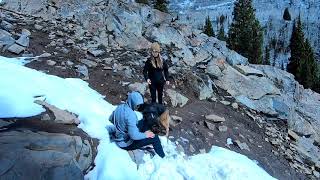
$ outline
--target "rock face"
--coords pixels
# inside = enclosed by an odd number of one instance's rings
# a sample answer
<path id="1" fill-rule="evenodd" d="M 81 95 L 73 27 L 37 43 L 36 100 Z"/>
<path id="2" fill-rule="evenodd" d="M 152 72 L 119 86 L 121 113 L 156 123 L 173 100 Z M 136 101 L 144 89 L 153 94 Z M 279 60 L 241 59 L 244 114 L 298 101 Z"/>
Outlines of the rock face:
<path id="1" fill-rule="evenodd" d="M 23 177 L 32 177 L 32 179 L 83 179 L 83 172 L 88 168 L 91 163 L 92 153 L 90 145 L 87 139 L 83 142 L 79 136 L 71 136 L 63 134 L 59 134 L 42 132 L 37 132 L 37 133 L 26 130 L 22 131 L 16 131 L 2 132 L 0 138 L 1 147 L 0 152 L 0 175 L 1 179 L 20 179 Z"/>

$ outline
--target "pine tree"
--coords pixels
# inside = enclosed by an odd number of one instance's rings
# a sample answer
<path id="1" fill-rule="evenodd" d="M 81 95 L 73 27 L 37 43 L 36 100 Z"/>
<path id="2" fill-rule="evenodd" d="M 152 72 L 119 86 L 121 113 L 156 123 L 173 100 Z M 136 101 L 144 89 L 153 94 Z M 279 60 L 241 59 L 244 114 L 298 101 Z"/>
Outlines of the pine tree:
<path id="1" fill-rule="evenodd" d="M 300 70 L 298 70 L 298 68 L 300 65 L 300 59 L 303 57 L 304 45 L 305 38 L 304 37 L 303 29 L 300 16 L 299 15 L 297 23 L 294 22 L 293 27 L 292 33 L 289 46 L 291 51 L 291 56 L 289 60 L 289 63 L 287 67 L 288 72 L 289 72 L 296 76 L 295 77 L 297 81 L 301 82 L 302 74 Z"/>
<path id="2" fill-rule="evenodd" d="M 271 65 L 270 60 L 270 49 L 267 45 L 265 48 L 265 58 L 263 64 L 267 65 Z"/>
<path id="3" fill-rule="evenodd" d="M 291 16 L 288 8 L 285 8 L 283 16 L 283 19 L 287 21 L 291 21 Z"/>
<path id="4" fill-rule="evenodd" d="M 310 89 L 316 88 L 318 76 L 317 62 L 316 64 L 314 53 L 310 43 L 307 39 L 304 44 L 304 58 L 306 58 L 302 60 L 305 60 L 301 63 L 300 68 L 301 73 L 303 76 L 301 82 L 301 84 L 303 84 L 305 88 L 312 88 Z"/>
<path id="5" fill-rule="evenodd" d="M 135 0 L 136 3 L 147 4 L 149 4 L 148 0 Z"/>
<path id="6" fill-rule="evenodd" d="M 215 36 L 212 25 L 209 15 L 206 19 L 204 27 L 204 31 L 202 31 L 210 37 L 215 37 Z"/>
<path id="7" fill-rule="evenodd" d="M 299 17 L 297 23 L 294 23 L 292 35 L 290 41 L 290 45 L 289 45 L 291 52 L 290 63 L 289 61 L 288 68 L 288 72 L 292 73 L 295 77 L 296 80 L 306 88 L 310 88 L 319 92 L 319 77 L 318 75 L 319 71 L 317 63 L 315 59 L 314 53 L 310 43 L 304 36 L 302 24 L 300 16 Z"/>
<path id="8" fill-rule="evenodd" d="M 252 0 L 236 0 L 233 13 L 233 21 L 229 29 L 228 35 L 227 44 L 229 48 L 234 50 L 245 57 L 247 57 L 250 63 L 258 64 L 262 63 L 262 56 L 263 34 L 262 29 L 258 21 L 255 16 L 255 11 L 252 5 Z"/>
<path id="9" fill-rule="evenodd" d="M 154 3 L 154 8 L 159 10 L 163 12 L 168 12 L 167 5 L 167 1 L 165 0 L 156 0 L 155 5 Z"/>
<path id="10" fill-rule="evenodd" d="M 222 41 L 226 41 L 226 38 L 224 30 L 224 26 L 222 25 L 220 25 L 220 27 L 217 38 Z"/>

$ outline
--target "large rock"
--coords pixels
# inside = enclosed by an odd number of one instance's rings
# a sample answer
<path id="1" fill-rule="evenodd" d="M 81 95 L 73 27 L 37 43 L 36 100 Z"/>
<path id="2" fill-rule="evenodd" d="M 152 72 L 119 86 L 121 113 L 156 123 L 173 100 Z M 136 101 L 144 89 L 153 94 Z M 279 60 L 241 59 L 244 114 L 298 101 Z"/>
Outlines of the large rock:
<path id="1" fill-rule="evenodd" d="M 226 43 L 215 38 L 210 37 L 202 47 L 212 54 L 214 58 L 215 57 L 224 57 L 229 64 L 233 66 L 236 65 L 247 65 L 248 63 L 248 59 L 240 55 L 234 51 L 229 49 L 226 47 Z"/>
<path id="2" fill-rule="evenodd" d="M 73 114 L 67 111 L 62 110 L 52 105 L 51 105 L 44 101 L 36 100 L 35 103 L 36 103 L 43 106 L 44 108 L 52 113 L 53 113 L 54 117 L 55 117 L 54 121 L 57 123 L 68 124 L 79 124 L 80 122 L 80 120 Z"/>
<path id="3" fill-rule="evenodd" d="M 0 139 L 1 148 L 0 149 L 0 175 L 1 179 L 19 179 L 29 177 L 36 180 L 45 179 L 74 179 L 76 180 L 85 178 L 83 172 L 88 169 L 88 168 L 92 162 L 92 152 L 90 144 L 87 140 L 83 140 L 78 136 L 71 136 L 63 134 L 59 134 L 42 132 L 33 132 L 26 130 L 22 130 L 18 131 L 13 131 L 1 132 Z"/>
<path id="4" fill-rule="evenodd" d="M 320 158 L 319 153 L 320 155 L 320 151 L 319 147 L 313 145 L 314 140 L 310 139 L 304 137 L 300 137 L 295 144 L 295 148 L 300 155 L 302 155 L 303 158 L 305 162 L 306 163 L 310 165 L 320 164 Z"/>
<path id="5" fill-rule="evenodd" d="M 205 118 L 210 121 L 212 121 L 216 123 L 220 122 L 224 122 L 225 120 L 225 118 L 223 117 L 218 116 L 214 114 L 209 114 L 211 115 L 206 115 Z"/>
<path id="6" fill-rule="evenodd" d="M 213 87 L 212 89 L 213 81 L 207 76 L 206 76 L 202 78 L 194 73 L 189 73 L 187 74 L 188 78 L 188 83 L 191 88 L 192 86 L 192 88 L 194 92 L 200 100 L 203 100 L 211 98 L 213 95 Z"/>
<path id="7" fill-rule="evenodd" d="M 220 68 L 216 61 L 212 59 L 210 62 L 209 60 L 209 62 L 206 69 L 206 73 L 210 75 L 210 76 L 214 78 L 218 78 L 222 76 L 222 73 Z"/>
<path id="8" fill-rule="evenodd" d="M 174 56 L 182 60 L 177 62 L 178 65 L 183 65 L 192 66 L 196 65 L 195 57 L 194 56 L 192 52 L 189 48 L 185 47 L 182 48 L 182 49 L 174 51 Z"/>
<path id="9" fill-rule="evenodd" d="M 17 44 L 23 46 L 24 47 L 28 47 L 29 45 L 29 41 L 30 41 L 28 36 L 24 34 L 22 34 L 16 42 Z"/>
<path id="10" fill-rule="evenodd" d="M 8 49 L 8 51 L 9 51 L 15 54 L 19 54 L 23 52 L 25 49 L 25 47 L 23 47 L 17 44 L 15 44 L 11 45 Z"/>
<path id="11" fill-rule="evenodd" d="M 258 100 L 267 95 L 280 95 L 280 93 L 279 89 L 275 86 L 271 80 L 265 77 L 249 76 L 245 76 L 230 66 L 226 66 L 228 67 L 223 71 L 223 76 L 219 78 L 219 81 L 217 81 L 217 85 L 226 90 L 233 96 L 236 97 L 241 95 L 253 100 Z"/>
<path id="12" fill-rule="evenodd" d="M 88 80 L 89 78 L 89 72 L 87 67 L 85 66 L 87 65 L 76 65 L 75 68 L 76 66 L 76 70 L 79 74 L 84 76 L 84 80 Z"/>
<path id="13" fill-rule="evenodd" d="M 263 72 L 259 70 L 253 68 L 249 66 L 241 65 L 236 65 L 235 68 L 241 73 L 247 76 L 248 76 L 252 75 L 261 77 L 264 76 Z"/>
<path id="14" fill-rule="evenodd" d="M 172 106 L 175 107 L 177 106 L 182 107 L 188 102 L 188 98 L 187 98 L 181 94 L 177 92 L 176 91 L 171 89 L 167 89 L 167 91 L 166 91 L 170 99 Z"/>
<path id="15" fill-rule="evenodd" d="M 168 25 L 163 24 L 159 26 L 161 27 L 151 27 L 147 30 L 146 35 L 148 37 L 157 41 L 162 44 L 170 45 L 172 44 L 176 47 L 181 49 L 186 47 L 186 42 L 183 36 L 180 31 Z"/>
<path id="16" fill-rule="evenodd" d="M 132 83 L 134 84 L 130 84 L 128 87 L 130 91 L 136 91 L 140 92 L 143 96 L 145 93 L 148 85 L 146 84 L 148 83 Z"/>
<path id="17" fill-rule="evenodd" d="M 12 34 L 4 30 L 0 29 L 0 47 L 3 46 L 12 46 L 10 45 L 14 44 L 15 41 L 13 37 L 12 39 Z"/>

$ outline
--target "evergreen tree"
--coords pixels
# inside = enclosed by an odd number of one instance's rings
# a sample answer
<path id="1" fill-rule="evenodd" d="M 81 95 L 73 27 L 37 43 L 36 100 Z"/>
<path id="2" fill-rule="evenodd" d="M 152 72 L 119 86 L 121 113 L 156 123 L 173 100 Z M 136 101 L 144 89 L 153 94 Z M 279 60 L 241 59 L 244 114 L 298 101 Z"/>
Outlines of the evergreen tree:
<path id="1" fill-rule="evenodd" d="M 252 5 L 252 0 L 236 0 L 233 13 L 233 21 L 229 29 L 227 43 L 228 47 L 236 51 L 240 54 L 248 58 L 250 63 L 258 64 L 262 64 L 262 56 L 263 34 L 262 29 L 258 21 L 255 16 L 255 11 Z"/>
<path id="2" fill-rule="evenodd" d="M 226 38 L 224 30 L 224 26 L 222 25 L 220 25 L 220 27 L 217 38 L 222 41 L 226 41 Z"/>
<path id="3" fill-rule="evenodd" d="M 306 88 L 310 88 L 319 92 L 319 77 L 318 75 L 319 71 L 317 63 L 315 59 L 314 53 L 310 43 L 304 36 L 303 29 L 300 16 L 299 17 L 297 23 L 294 23 L 294 25 L 289 47 L 290 47 L 291 53 L 290 61 L 288 65 L 288 72 L 292 73 L 295 77 L 296 80 Z"/>
<path id="4" fill-rule="evenodd" d="M 149 4 L 148 0 L 135 0 L 136 3 Z"/>
<path id="5" fill-rule="evenodd" d="M 265 58 L 263 64 L 267 65 L 271 65 L 270 60 L 270 49 L 267 45 L 265 48 Z"/>
<path id="6" fill-rule="evenodd" d="M 300 71 L 298 71 L 298 67 L 300 66 L 300 62 L 299 60 L 303 57 L 304 45 L 305 38 L 304 37 L 303 29 L 300 16 L 299 15 L 297 23 L 294 22 L 293 27 L 292 33 L 289 46 L 291 51 L 291 56 L 289 60 L 289 63 L 287 67 L 288 72 L 289 72 L 294 75 L 297 81 L 301 82 L 302 75 Z"/>
<path id="7" fill-rule="evenodd" d="M 316 88 L 318 78 L 318 74 L 317 63 L 316 64 L 314 53 L 310 43 L 307 39 L 304 43 L 304 55 L 303 53 L 304 58 L 303 61 L 298 69 L 298 71 L 300 71 L 303 77 L 301 79 L 301 84 L 303 84 L 305 88 L 312 88 L 310 89 Z"/>
<path id="8" fill-rule="evenodd" d="M 291 16 L 288 8 L 285 8 L 283 16 L 283 19 L 287 21 L 291 21 Z"/>
<path id="9" fill-rule="evenodd" d="M 163 12 L 168 12 L 167 5 L 167 1 L 165 0 L 156 0 L 155 5 L 154 3 L 154 8 L 159 10 Z"/>
<path id="10" fill-rule="evenodd" d="M 215 37 L 215 36 L 212 25 L 209 15 L 206 19 L 204 27 L 204 31 L 202 31 L 210 37 Z"/>

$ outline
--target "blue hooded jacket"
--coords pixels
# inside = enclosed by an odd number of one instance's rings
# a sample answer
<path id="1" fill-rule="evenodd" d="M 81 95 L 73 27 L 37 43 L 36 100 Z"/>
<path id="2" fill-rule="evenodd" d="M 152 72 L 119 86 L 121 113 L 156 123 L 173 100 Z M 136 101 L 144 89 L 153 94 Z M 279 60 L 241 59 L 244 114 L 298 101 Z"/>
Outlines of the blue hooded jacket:
<path id="1" fill-rule="evenodd" d="M 127 103 L 121 104 L 114 110 L 109 119 L 114 125 L 115 127 L 115 141 L 119 147 L 126 147 L 130 145 L 131 145 L 134 140 L 140 140 L 146 138 L 147 138 L 145 134 L 141 132 L 139 132 L 139 130 L 137 126 L 138 119 L 134 111 L 138 105 L 144 104 L 143 99 L 143 98 L 140 93 L 136 92 L 133 92 L 128 95 Z"/>

